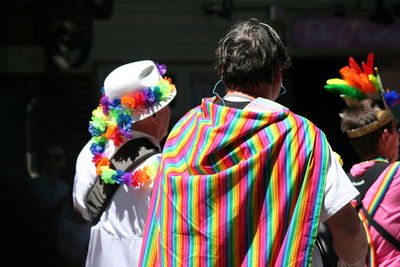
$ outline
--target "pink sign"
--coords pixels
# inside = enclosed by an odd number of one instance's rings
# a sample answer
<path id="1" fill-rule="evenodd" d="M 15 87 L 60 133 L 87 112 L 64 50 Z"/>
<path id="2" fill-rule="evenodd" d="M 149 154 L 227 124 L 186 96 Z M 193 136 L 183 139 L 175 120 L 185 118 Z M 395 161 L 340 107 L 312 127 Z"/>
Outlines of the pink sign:
<path id="1" fill-rule="evenodd" d="M 294 45 L 299 48 L 333 48 L 337 49 L 344 48 L 393 48 L 400 47 L 400 22 L 396 20 L 394 24 L 386 25 L 374 22 L 366 18 L 300 18 L 294 21 L 292 29 L 291 38 Z"/>

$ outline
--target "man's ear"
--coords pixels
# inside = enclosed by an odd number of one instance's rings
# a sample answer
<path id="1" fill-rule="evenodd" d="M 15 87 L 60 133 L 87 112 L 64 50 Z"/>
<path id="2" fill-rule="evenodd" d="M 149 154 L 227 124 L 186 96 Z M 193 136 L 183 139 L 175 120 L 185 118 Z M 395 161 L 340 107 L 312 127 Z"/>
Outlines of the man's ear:
<path id="1" fill-rule="evenodd" d="M 380 139 L 380 141 L 386 148 L 389 144 L 390 146 L 389 141 L 390 140 L 389 137 L 390 133 L 388 129 L 386 128 L 385 127 L 379 137 Z"/>
<path id="2" fill-rule="evenodd" d="M 273 83 L 277 83 L 281 84 L 282 83 L 282 79 L 281 64 L 278 63 L 275 69 L 275 71 L 273 77 Z"/>

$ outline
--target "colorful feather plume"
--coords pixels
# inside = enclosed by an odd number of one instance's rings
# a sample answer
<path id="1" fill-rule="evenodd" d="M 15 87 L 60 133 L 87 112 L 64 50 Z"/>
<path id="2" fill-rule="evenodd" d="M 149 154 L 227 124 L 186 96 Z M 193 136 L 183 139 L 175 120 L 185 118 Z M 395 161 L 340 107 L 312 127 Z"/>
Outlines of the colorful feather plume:
<path id="1" fill-rule="evenodd" d="M 368 97 L 371 98 L 379 98 L 382 88 L 379 76 L 376 71 L 373 65 L 374 63 L 374 53 L 370 53 L 367 58 L 367 62 L 362 62 L 361 66 L 355 61 L 353 57 L 349 57 L 349 65 L 341 68 L 339 71 L 341 78 L 337 78 L 329 79 L 324 87 L 327 90 L 334 93 L 338 93 L 346 100 L 346 99 L 351 101 L 346 101 L 347 104 L 355 103 Z"/>

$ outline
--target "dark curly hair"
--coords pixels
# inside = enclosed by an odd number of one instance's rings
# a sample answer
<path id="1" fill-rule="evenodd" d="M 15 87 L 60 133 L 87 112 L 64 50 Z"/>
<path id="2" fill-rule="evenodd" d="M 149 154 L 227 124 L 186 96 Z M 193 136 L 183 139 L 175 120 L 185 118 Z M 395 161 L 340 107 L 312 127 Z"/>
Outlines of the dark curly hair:
<path id="1" fill-rule="evenodd" d="M 273 28 L 253 18 L 235 25 L 219 42 L 216 51 L 216 62 L 215 67 L 220 78 L 224 83 L 226 87 L 237 89 L 257 86 L 265 82 L 272 83 L 279 63 L 282 71 L 286 69 L 290 66 L 291 62 L 286 49 L 283 44 L 279 36 Z"/>
<path id="2" fill-rule="evenodd" d="M 353 107 L 349 107 L 343 110 L 341 114 L 341 129 L 344 134 L 347 131 L 355 129 L 360 128 L 373 122 L 377 120 L 375 109 L 378 108 L 382 108 L 383 104 L 374 100 L 368 98 L 361 101 L 357 106 Z M 349 141 L 357 153 L 361 157 L 365 157 L 375 153 L 377 149 L 379 141 L 379 137 L 384 129 L 386 129 L 392 133 L 393 131 L 392 122 L 389 122 L 381 127 L 375 131 L 360 137 L 356 138 L 349 139 Z"/>

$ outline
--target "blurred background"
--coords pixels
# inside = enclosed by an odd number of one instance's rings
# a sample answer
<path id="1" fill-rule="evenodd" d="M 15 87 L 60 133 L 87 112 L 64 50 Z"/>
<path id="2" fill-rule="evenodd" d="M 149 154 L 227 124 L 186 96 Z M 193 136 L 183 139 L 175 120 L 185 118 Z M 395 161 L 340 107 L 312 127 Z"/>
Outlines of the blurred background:
<path id="1" fill-rule="evenodd" d="M 218 80 L 214 70 L 214 51 L 218 41 L 234 23 L 253 17 L 260 19 L 275 28 L 288 48 L 293 62 L 292 67 L 285 73 L 284 84 L 288 92 L 277 100 L 295 112 L 308 118 L 325 132 L 334 150 L 341 155 L 346 169 L 358 159 L 341 133 L 338 114 L 345 105 L 340 97 L 326 92 L 323 87 L 327 79 L 339 77 L 338 70 L 348 63 L 348 57 L 353 56 L 358 62 L 365 61 L 368 53 L 373 52 L 385 88 L 399 90 L 400 64 L 400 0 L 214 0 L 24 0 L 5 0 L 0 3 L 1 24 L 0 47 L 0 72 L 2 99 L 2 136 L 1 193 L 3 200 L 2 230 L 6 241 L 5 266 L 43 265 L 41 252 L 37 245 L 42 236 L 33 220 L 37 215 L 30 191 L 30 181 L 40 175 L 40 156 L 46 144 L 57 142 L 63 146 L 65 153 L 66 165 L 61 178 L 72 187 L 76 157 L 80 150 L 89 139 L 88 124 L 92 110 L 97 106 L 104 77 L 117 66 L 137 60 L 148 59 L 167 65 L 167 76 L 172 78 L 178 90 L 178 94 L 172 105 L 172 117 L 171 126 L 187 111 L 200 103 L 201 98 L 211 96 L 213 87 Z"/>

